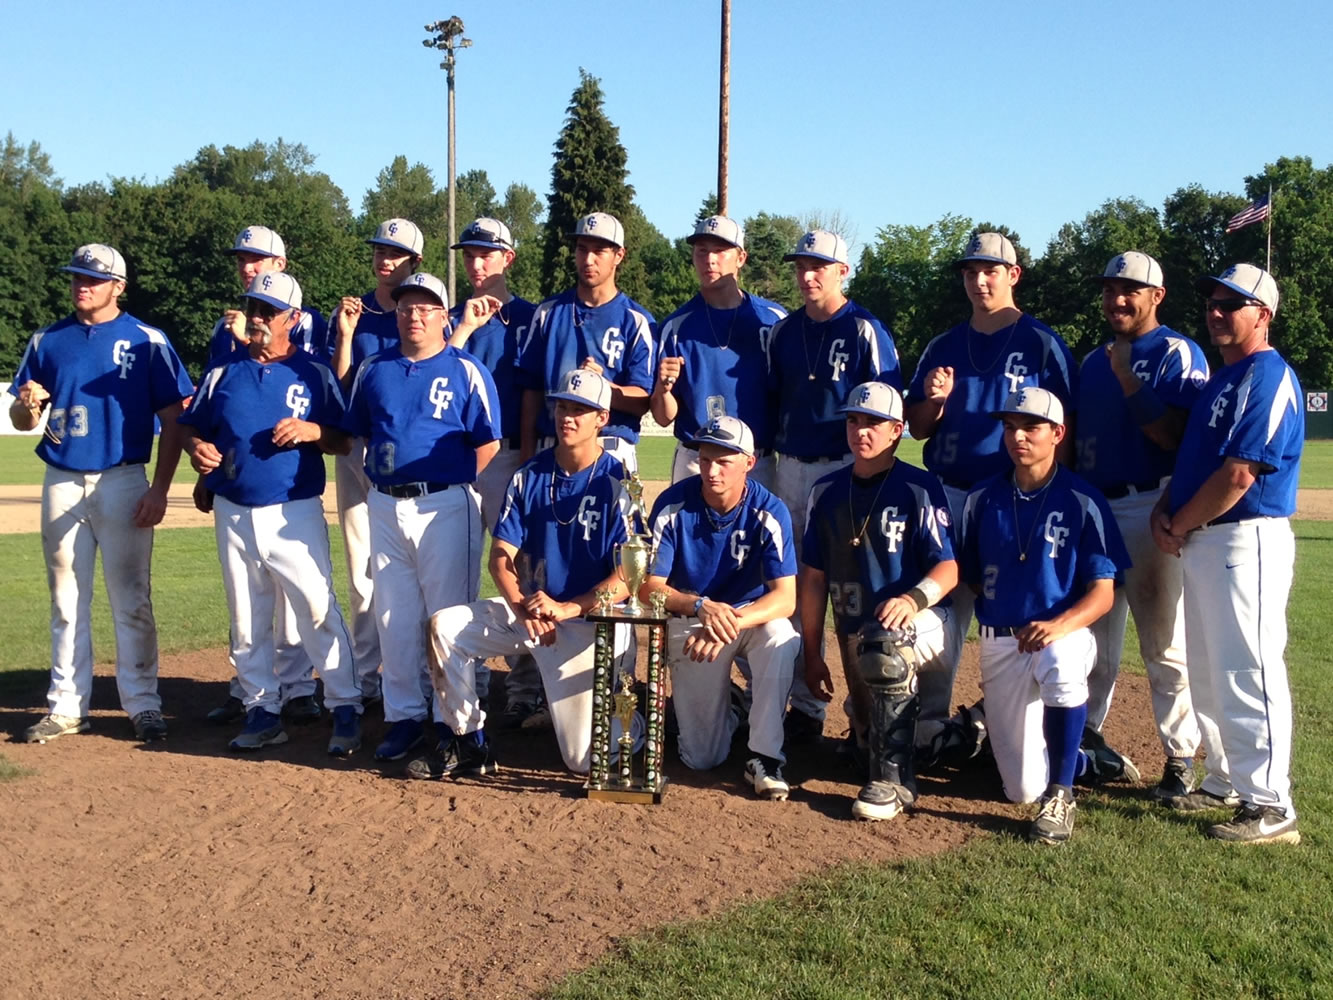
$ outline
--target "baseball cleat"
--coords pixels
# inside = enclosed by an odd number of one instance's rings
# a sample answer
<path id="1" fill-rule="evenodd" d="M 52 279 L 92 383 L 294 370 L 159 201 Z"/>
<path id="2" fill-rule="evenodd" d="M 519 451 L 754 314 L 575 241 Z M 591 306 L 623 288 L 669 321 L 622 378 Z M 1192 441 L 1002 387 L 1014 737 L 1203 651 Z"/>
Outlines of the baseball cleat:
<path id="1" fill-rule="evenodd" d="M 1289 816 L 1286 811 L 1275 807 L 1243 804 L 1237 811 L 1232 820 L 1210 826 L 1206 836 L 1226 842 L 1237 843 L 1268 843 L 1299 844 L 1301 839 L 1294 816 Z"/>
<path id="2" fill-rule="evenodd" d="M 224 725 L 241 719 L 246 715 L 242 700 L 233 696 L 229 696 L 225 703 L 210 710 L 206 716 L 208 722 L 215 725 Z"/>
<path id="3" fill-rule="evenodd" d="M 421 720 L 399 720 L 392 724 L 384 740 L 376 748 L 374 755 L 376 760 L 385 761 L 402 759 L 413 749 L 422 743 L 424 738 L 424 728 Z"/>
<path id="4" fill-rule="evenodd" d="M 784 729 L 785 743 L 789 746 L 813 744 L 818 743 L 823 737 L 823 720 L 814 717 L 792 707 L 787 713 L 784 720 Z"/>
<path id="5" fill-rule="evenodd" d="M 520 728 L 527 730 L 552 727 L 552 721 L 549 706 L 543 702 L 529 715 L 522 722 Z"/>
<path id="6" fill-rule="evenodd" d="M 131 721 L 137 739 L 141 742 L 147 743 L 165 739 L 169 733 L 164 719 L 160 711 L 154 710 L 145 710 L 134 715 Z"/>
<path id="7" fill-rule="evenodd" d="M 1196 777 L 1192 758 L 1173 757 L 1167 759 L 1163 775 L 1159 783 L 1149 793 L 1152 798 L 1165 802 L 1171 799 L 1188 795 L 1195 787 Z"/>
<path id="8" fill-rule="evenodd" d="M 869 821 L 890 820 L 902 812 L 903 805 L 898 793 L 898 786 L 891 782 L 883 781 L 871 781 L 863 787 L 852 805 L 852 814 L 855 819 Z"/>
<path id="9" fill-rule="evenodd" d="M 493 773 L 498 769 L 490 753 L 490 745 L 483 731 L 461 735 L 456 735 L 444 727 L 440 727 L 441 740 L 434 750 L 409 762 L 406 771 L 407 778 L 423 780 L 436 780 L 447 777 L 472 776 L 482 776 Z"/>
<path id="10" fill-rule="evenodd" d="M 321 714 L 321 707 L 313 695 L 293 697 L 282 706 L 281 714 L 284 719 L 296 724 L 306 724 L 318 720 Z"/>
<path id="11" fill-rule="evenodd" d="M 257 706 L 249 710 L 244 728 L 229 744 L 230 749 L 237 751 L 246 751 L 257 750 L 267 746 L 281 744 L 287 742 L 288 736 L 282 726 L 281 716 Z"/>
<path id="12" fill-rule="evenodd" d="M 344 705 L 333 709 L 333 732 L 328 745 L 328 752 L 331 756 L 340 757 L 349 756 L 361 748 L 361 717 L 354 705 Z"/>
<path id="13" fill-rule="evenodd" d="M 791 789 L 783 777 L 780 762 L 770 757 L 758 756 L 747 761 L 744 773 L 745 779 L 753 788 L 757 796 L 775 801 L 786 801 Z"/>
<path id="14" fill-rule="evenodd" d="M 1237 793 L 1231 791 L 1224 795 L 1218 795 L 1200 788 L 1191 791 L 1186 794 L 1166 799 L 1165 804 L 1173 810 L 1184 812 L 1195 812 L 1213 810 L 1234 809 L 1240 806 L 1241 801 Z"/>
<path id="15" fill-rule="evenodd" d="M 70 717 L 48 714 L 24 732 L 23 742 L 44 744 L 61 736 L 89 731 L 92 725 L 87 717 Z"/>
<path id="16" fill-rule="evenodd" d="M 1087 762 L 1087 769 L 1075 779 L 1077 783 L 1094 786 L 1121 780 L 1136 784 L 1142 779 L 1140 771 L 1128 756 L 1118 753 L 1107 744 L 1102 734 L 1089 727 L 1084 729 L 1081 752 Z"/>
<path id="17" fill-rule="evenodd" d="M 1051 785 L 1039 801 L 1039 811 L 1029 828 L 1028 836 L 1029 842 L 1053 845 L 1063 844 L 1072 837 L 1076 805 L 1071 787 L 1057 785 Z"/>

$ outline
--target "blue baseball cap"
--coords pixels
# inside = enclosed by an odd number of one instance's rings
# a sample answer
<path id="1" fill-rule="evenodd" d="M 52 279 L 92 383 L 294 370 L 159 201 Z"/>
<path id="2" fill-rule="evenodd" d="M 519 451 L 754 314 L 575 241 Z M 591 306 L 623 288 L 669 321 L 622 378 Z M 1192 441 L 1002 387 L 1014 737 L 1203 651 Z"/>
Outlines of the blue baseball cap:
<path id="1" fill-rule="evenodd" d="M 412 274 L 392 291 L 392 298 L 396 301 L 403 295 L 410 291 L 422 291 L 433 296 L 447 309 L 449 304 L 447 291 L 443 280 L 425 271 Z"/>
<path id="2" fill-rule="evenodd" d="M 601 374 L 582 368 L 565 372 L 557 389 L 547 393 L 547 400 L 564 400 L 583 404 L 599 410 L 609 410 L 611 401 L 611 385 Z"/>
<path id="3" fill-rule="evenodd" d="M 1279 302 L 1279 291 L 1275 280 L 1269 272 L 1253 264 L 1241 263 L 1231 266 L 1219 276 L 1203 276 L 1196 281 L 1196 288 L 1202 295 L 1210 295 L 1216 286 L 1223 286 L 1248 299 L 1253 299 L 1268 308 L 1271 313 L 1276 314 Z"/>
<path id="4" fill-rule="evenodd" d="M 403 250 L 417 257 L 421 257 L 424 249 L 424 238 L 417 224 L 405 219 L 393 218 L 384 221 L 377 228 L 375 235 L 367 240 L 367 244 L 388 246 Z"/>
<path id="5" fill-rule="evenodd" d="M 972 261 L 1003 264 L 1014 267 L 1018 262 L 1016 251 L 1011 241 L 1002 234 L 994 232 L 975 233 L 967 245 L 963 256 L 953 263 L 956 269 Z"/>
<path id="6" fill-rule="evenodd" d="M 124 258 L 115 248 L 102 244 L 89 244 L 80 247 L 75 251 L 68 265 L 60 269 L 65 272 L 84 275 L 102 280 L 127 280 L 127 271 Z"/>
<path id="7" fill-rule="evenodd" d="M 844 264 L 850 263 L 846 241 L 838 234 L 822 230 L 813 230 L 804 234 L 793 251 L 784 255 L 782 260 L 787 263 L 803 257 Z"/>
<path id="8" fill-rule="evenodd" d="M 1035 387 L 1024 387 L 1009 395 L 1002 408 L 991 412 L 990 416 L 1000 419 L 1007 415 L 1026 415 L 1060 425 L 1064 425 L 1064 411 L 1062 402 L 1055 394 L 1046 389 Z"/>
<path id="9" fill-rule="evenodd" d="M 734 416 L 724 415 L 713 418 L 697 432 L 692 441 L 699 445 L 710 444 L 753 457 L 755 453 L 753 433 L 746 423 Z"/>
<path id="10" fill-rule="evenodd" d="M 279 271 L 271 271 L 255 276 L 245 294 L 246 298 L 259 300 L 282 310 L 293 309 L 300 309 L 302 304 L 302 293 L 299 285 L 295 279 L 285 272 Z"/>
<path id="11" fill-rule="evenodd" d="M 903 404 L 901 394 L 892 386 L 878 381 L 869 381 L 858 386 L 852 390 L 845 405 L 839 411 L 843 413 L 858 413 L 899 422 L 903 422 Z"/>
<path id="12" fill-rule="evenodd" d="M 473 220 L 464 230 L 460 236 L 459 241 L 450 247 L 455 250 L 470 246 L 496 250 L 514 250 L 514 245 L 509 228 L 500 220 L 486 217 Z"/>
<path id="13" fill-rule="evenodd" d="M 285 243 L 279 234 L 265 226 L 249 226 L 237 235 L 233 247 L 226 253 L 235 254 L 244 252 L 266 257 L 286 257 Z"/>
<path id="14" fill-rule="evenodd" d="M 604 241 L 620 248 L 624 248 L 625 240 L 623 225 L 617 218 L 605 212 L 594 212 L 580 218 L 576 226 L 574 233 L 570 234 L 571 238 L 588 237 Z"/>

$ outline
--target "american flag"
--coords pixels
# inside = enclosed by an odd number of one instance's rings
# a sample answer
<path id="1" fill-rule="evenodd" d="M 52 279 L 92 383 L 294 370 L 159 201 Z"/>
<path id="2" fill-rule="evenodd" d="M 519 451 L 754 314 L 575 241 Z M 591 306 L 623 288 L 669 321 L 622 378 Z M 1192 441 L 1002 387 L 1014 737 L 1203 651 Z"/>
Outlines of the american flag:
<path id="1" fill-rule="evenodd" d="M 1249 225 L 1269 218 L 1271 212 L 1270 193 L 1250 204 L 1243 210 L 1228 220 L 1224 232 L 1229 233 Z"/>

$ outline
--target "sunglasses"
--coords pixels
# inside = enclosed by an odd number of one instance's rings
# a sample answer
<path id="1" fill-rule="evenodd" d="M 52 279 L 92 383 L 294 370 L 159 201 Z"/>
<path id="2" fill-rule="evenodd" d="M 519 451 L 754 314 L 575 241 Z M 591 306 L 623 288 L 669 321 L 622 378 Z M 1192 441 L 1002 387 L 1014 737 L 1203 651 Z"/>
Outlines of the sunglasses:
<path id="1" fill-rule="evenodd" d="M 246 302 L 245 313 L 248 318 L 259 318 L 266 321 L 271 320 L 280 314 L 287 312 L 287 309 L 279 308 L 269 303 L 251 299 Z"/>
<path id="2" fill-rule="evenodd" d="M 1207 301 L 1205 308 L 1206 312 L 1214 309 L 1225 314 L 1231 314 L 1250 306 L 1262 306 L 1262 303 L 1252 299 L 1235 298 L 1231 299 L 1211 299 Z"/>

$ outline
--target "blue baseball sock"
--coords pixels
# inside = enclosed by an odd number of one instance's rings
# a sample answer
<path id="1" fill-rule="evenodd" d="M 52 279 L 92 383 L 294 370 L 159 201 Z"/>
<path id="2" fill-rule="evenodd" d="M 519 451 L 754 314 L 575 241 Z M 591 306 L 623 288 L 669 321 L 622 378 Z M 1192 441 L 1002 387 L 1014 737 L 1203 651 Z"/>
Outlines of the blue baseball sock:
<path id="1" fill-rule="evenodd" d="M 1043 731 L 1046 743 L 1049 762 L 1050 783 L 1071 787 L 1079 764 L 1081 739 L 1087 716 L 1087 702 L 1072 708 L 1044 706 L 1043 721 Z"/>

